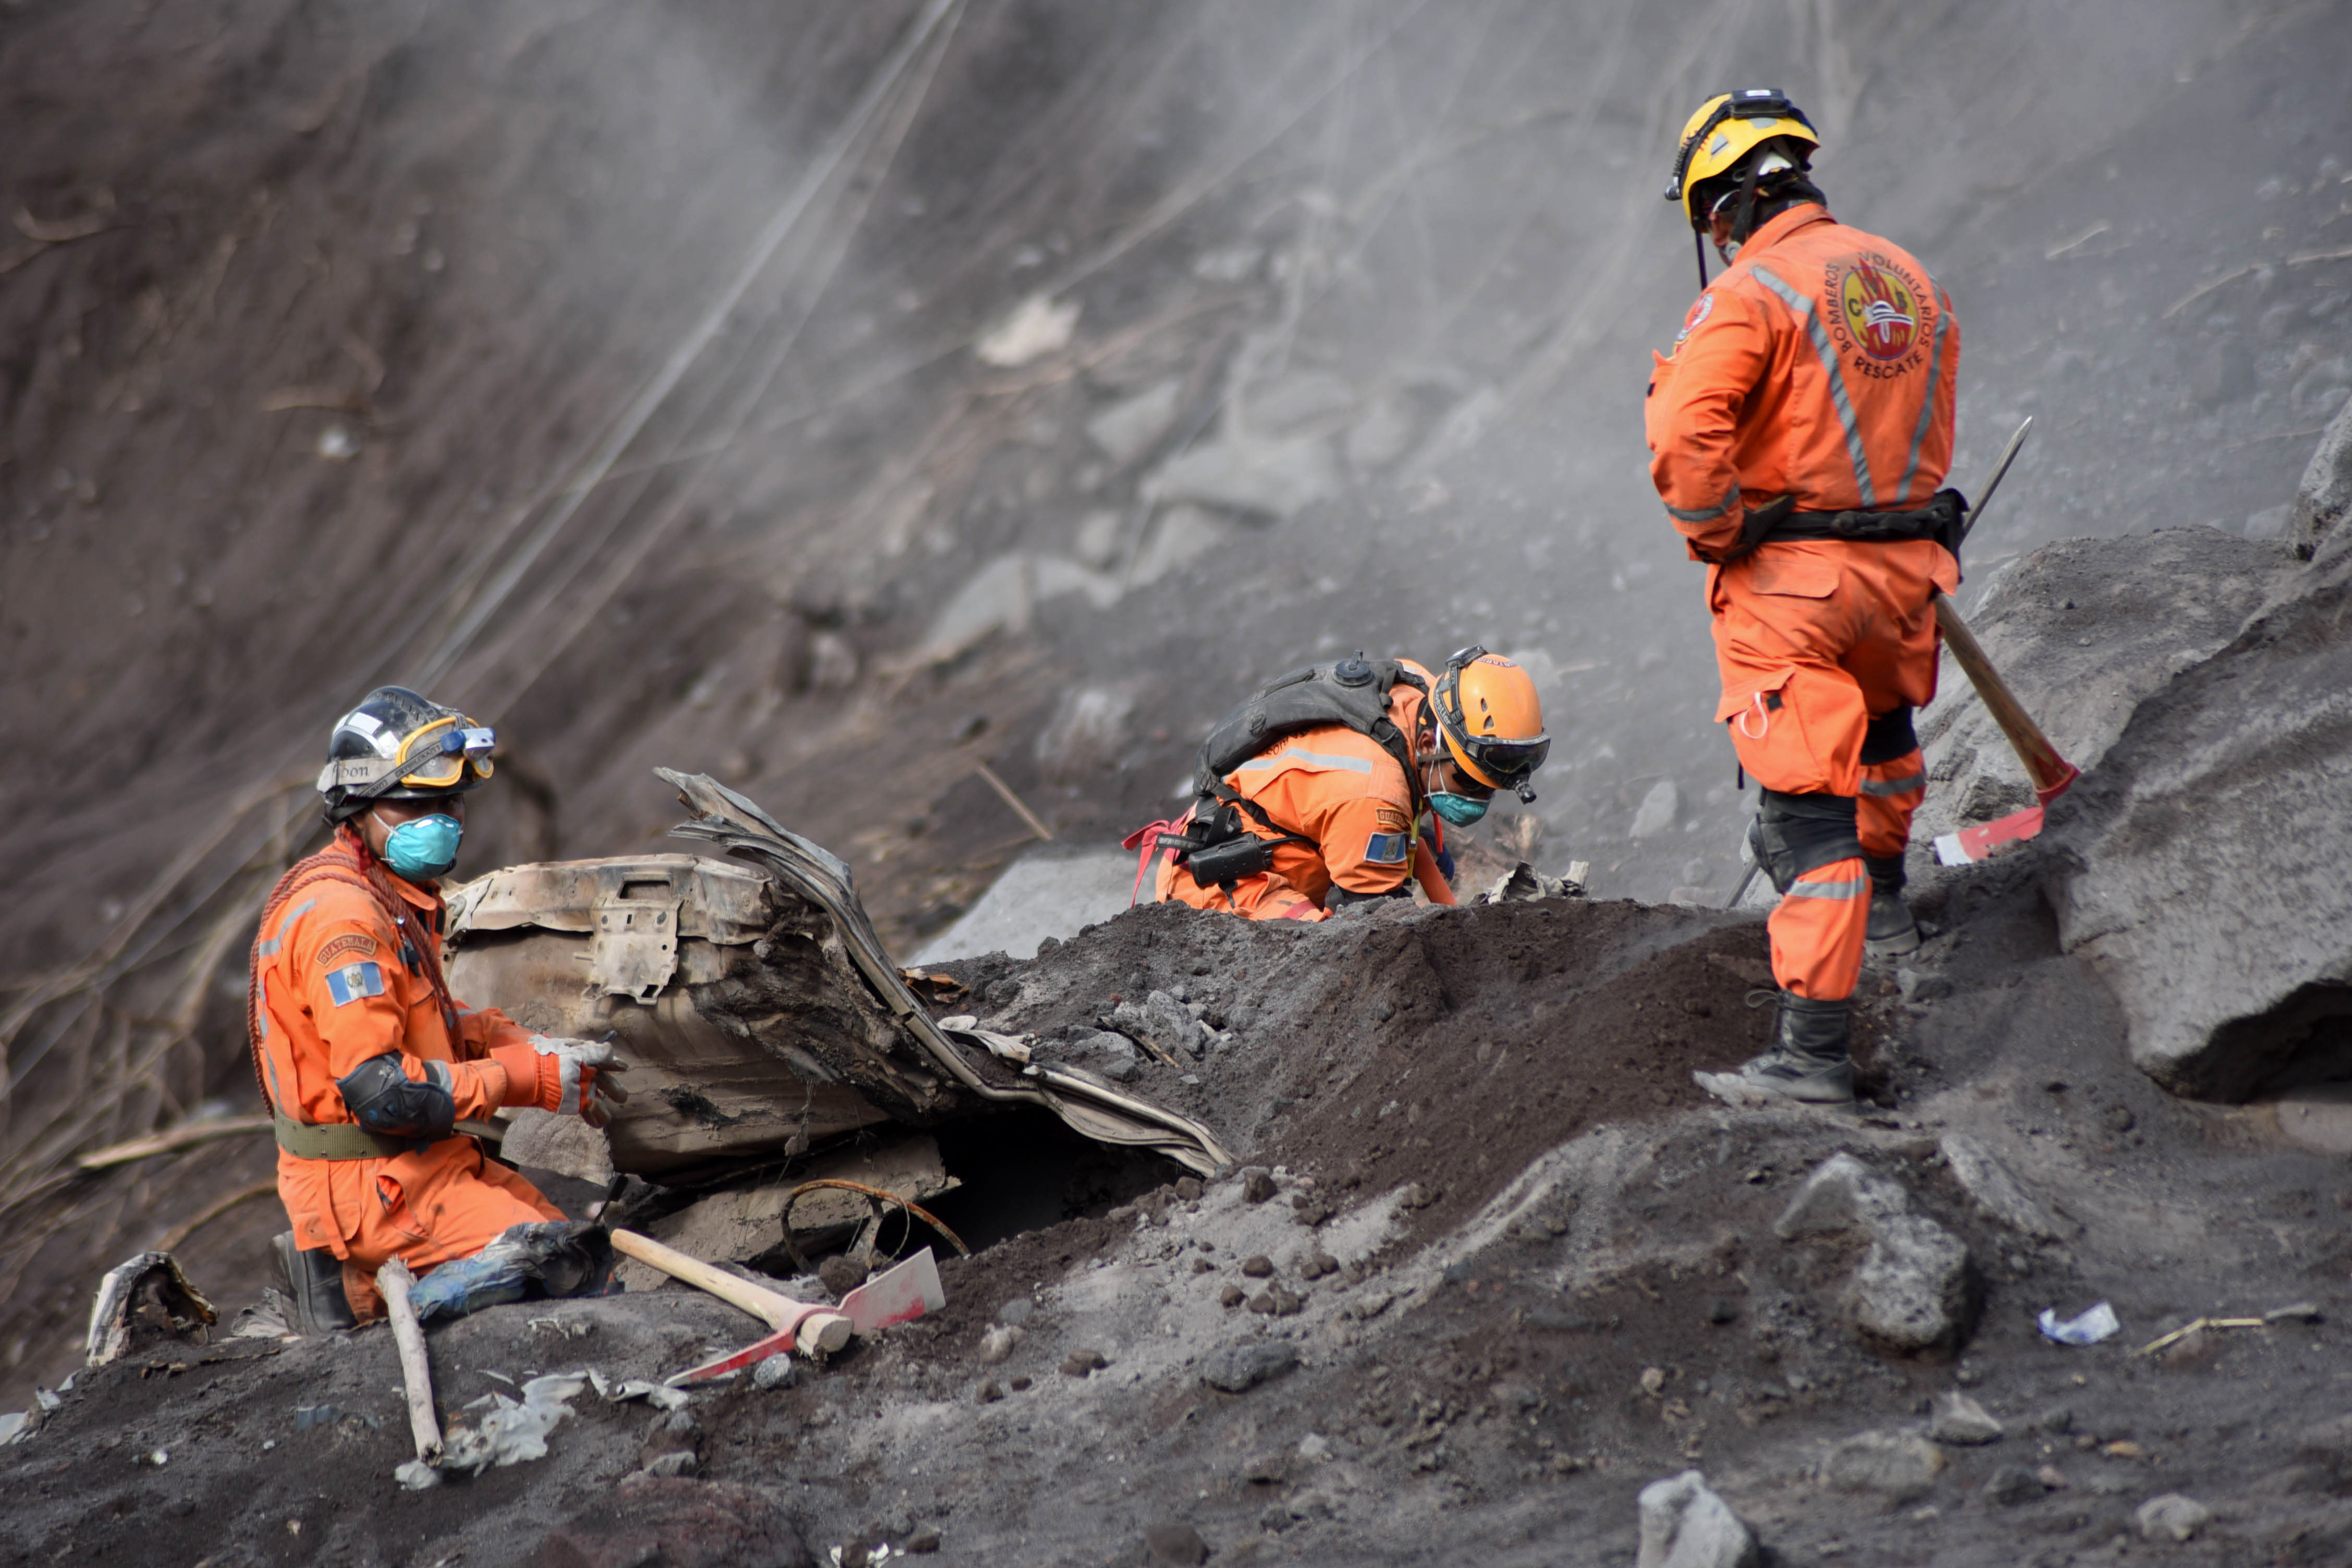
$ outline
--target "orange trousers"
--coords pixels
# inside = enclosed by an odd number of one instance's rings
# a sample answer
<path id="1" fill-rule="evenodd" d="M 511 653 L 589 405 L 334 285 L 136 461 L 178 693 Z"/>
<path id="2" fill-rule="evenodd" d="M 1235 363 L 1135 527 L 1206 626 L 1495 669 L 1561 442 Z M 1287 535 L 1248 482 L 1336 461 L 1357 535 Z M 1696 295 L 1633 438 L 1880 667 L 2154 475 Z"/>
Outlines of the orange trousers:
<path id="1" fill-rule="evenodd" d="M 403 1257 L 420 1277 L 445 1261 L 472 1257 L 514 1225 L 563 1220 L 566 1216 L 520 1173 L 482 1155 L 478 1146 L 468 1144 L 455 1160 L 435 1161 L 436 1168 L 408 1169 L 415 1155 L 379 1163 L 354 1162 L 377 1166 L 372 1203 L 362 1199 L 358 1230 L 347 1237 L 342 1273 L 346 1294 L 356 1315 L 363 1323 L 382 1314 L 381 1298 L 374 1286 L 374 1272 L 394 1256 Z"/>
<path id="2" fill-rule="evenodd" d="M 1742 767 L 1764 787 L 1790 795 L 1820 794 L 1857 799 L 1857 835 L 1867 856 L 1899 856 L 1907 841 L 1911 816 L 1924 794 L 1924 767 L 1918 752 L 1865 765 L 1861 759 L 1871 718 L 1904 706 L 1923 707 L 1935 696 L 1937 648 L 1932 595 L 1958 586 L 1957 566 L 1949 553 L 1930 540 L 1879 543 L 1808 541 L 1767 543 L 1737 563 L 1710 568 L 1709 602 L 1723 693 L 1716 719 L 1727 723 Z M 1816 1001 L 1847 999 L 1858 983 L 1868 917 L 1871 881 L 1863 859 L 1852 857 L 1808 871 L 1792 884 L 1769 921 L 1774 974 L 1782 988 Z"/>

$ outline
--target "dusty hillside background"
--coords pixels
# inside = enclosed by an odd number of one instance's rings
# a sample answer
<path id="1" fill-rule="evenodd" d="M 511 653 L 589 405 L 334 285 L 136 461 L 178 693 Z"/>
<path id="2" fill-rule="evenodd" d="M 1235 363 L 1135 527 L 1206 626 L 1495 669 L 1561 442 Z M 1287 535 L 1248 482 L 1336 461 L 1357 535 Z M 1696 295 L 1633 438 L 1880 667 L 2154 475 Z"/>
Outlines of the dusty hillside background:
<path id="1" fill-rule="evenodd" d="M 1738 80 L 1782 85 L 1815 112 L 1833 210 L 1902 239 L 1951 289 L 1963 325 L 1962 485 L 2030 411 L 2041 433 L 1969 559 L 1972 592 L 2022 550 L 2054 537 L 2205 522 L 2263 532 L 2352 378 L 2352 10 L 2342 5 L 1748 5 L 949 3 L 319 5 L 51 1 L 0 10 L 0 749 L 2 1204 L 28 1199 L 0 1246 L 1 1359 L 14 1369 L 82 1299 L 78 1236 L 106 1254 L 151 1240 L 153 1194 L 26 1222 L 57 1156 L 246 1089 L 239 1021 L 247 910 L 310 831 L 307 784 L 331 719 L 378 680 L 407 679 L 499 725 L 508 752 L 459 868 L 646 847 L 677 816 L 651 765 L 712 771 L 854 859 L 884 934 L 908 944 L 974 898 L 1025 831 L 973 772 L 985 760 L 1068 838 L 1100 844 L 1163 810 L 1202 725 L 1263 675 L 1333 648 L 1442 654 L 1477 638 L 1541 672 L 1560 741 L 1543 783 L 1544 863 L 1590 859 L 1603 895 L 1728 890 L 1741 801 L 1716 735 L 1698 584 L 1646 490 L 1639 389 L 1695 289 L 1686 237 L 1658 195 L 1674 131 L 1699 96 Z"/>

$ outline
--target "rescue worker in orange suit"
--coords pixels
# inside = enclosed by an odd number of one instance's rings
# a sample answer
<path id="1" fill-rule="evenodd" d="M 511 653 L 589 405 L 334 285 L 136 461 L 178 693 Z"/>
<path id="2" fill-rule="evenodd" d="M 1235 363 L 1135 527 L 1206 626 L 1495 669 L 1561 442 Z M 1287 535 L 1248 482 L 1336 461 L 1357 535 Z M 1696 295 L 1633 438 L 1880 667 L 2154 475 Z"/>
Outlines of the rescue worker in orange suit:
<path id="1" fill-rule="evenodd" d="M 1850 1005 L 1865 952 L 1889 956 L 1916 949 L 1920 937 L 1901 896 L 1909 826 L 1927 780 L 1910 715 L 1935 694 L 1938 649 L 1932 596 L 1957 587 L 1960 497 L 1940 488 L 1952 457 L 1959 332 L 1948 295 L 1914 258 L 1890 242 L 1835 221 L 1808 174 L 1817 137 L 1801 111 L 1776 91 L 1750 89 L 1709 100 L 1685 127 L 1670 191 L 1697 234 L 1702 288 L 1669 354 L 1655 357 L 1645 415 L 1654 483 L 1694 558 L 1707 563 L 1706 592 L 1722 684 L 1716 720 L 1727 723 L 1741 767 L 1761 785 L 1762 804 L 1749 840 L 1782 897 L 1768 927 L 1780 1005 L 1772 1050 L 1740 1069 L 1747 1085 L 1807 1101 L 1851 1101 Z M 1728 268 L 1708 286 L 1704 246 L 1711 241 Z"/>
<path id="2" fill-rule="evenodd" d="M 278 1188 L 294 1229 L 276 1240 L 300 1331 L 318 1333 L 376 1315 L 375 1270 L 397 1255 L 420 1275 L 447 1260 L 472 1257 L 511 1226 L 565 1218 L 529 1183 L 455 1128 L 504 1107 L 532 1107 L 604 1122 L 610 1046 L 534 1035 L 493 1008 L 470 1009 L 448 993 L 438 956 L 445 912 L 436 880 L 453 866 L 462 829 L 465 795 L 491 776 L 492 731 L 404 688 L 378 689 L 334 726 L 320 785 L 332 842 L 285 873 L 264 910 L 252 955 L 247 1018 L 257 1079 L 274 1115 L 279 1146 Z"/>
<path id="3" fill-rule="evenodd" d="M 1395 661 L 1402 674 L 1389 691 L 1388 715 L 1398 737 L 1411 746 L 1412 771 L 1381 741 L 1340 723 L 1287 732 L 1225 774 L 1221 783 L 1234 809 L 1228 820 L 1271 849 L 1268 868 L 1226 881 L 1201 880 L 1172 847 L 1160 854 L 1154 897 L 1263 920 L 1321 921 L 1355 904 L 1409 897 L 1416 880 L 1435 903 L 1454 901 L 1444 874 L 1443 825 L 1466 826 L 1481 819 L 1496 790 L 1512 789 L 1532 801 L 1529 782 L 1549 751 L 1538 696 L 1524 668 L 1475 646 L 1454 656 L 1440 678 L 1411 660 Z M 1206 798 L 1177 823 L 1153 825 L 1186 832 L 1213 803 Z M 1345 683 L 1360 657 L 1331 667 Z"/>

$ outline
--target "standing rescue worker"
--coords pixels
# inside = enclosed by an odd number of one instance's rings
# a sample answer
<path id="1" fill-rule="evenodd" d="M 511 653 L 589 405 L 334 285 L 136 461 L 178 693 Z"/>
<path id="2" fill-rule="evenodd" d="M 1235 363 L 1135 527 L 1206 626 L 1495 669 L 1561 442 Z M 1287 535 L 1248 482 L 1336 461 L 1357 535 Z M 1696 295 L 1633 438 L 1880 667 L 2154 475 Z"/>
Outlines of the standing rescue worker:
<path id="1" fill-rule="evenodd" d="M 1129 841 L 1144 845 L 1145 862 L 1162 845 L 1154 898 L 1233 912 L 1249 919 L 1319 921 L 1352 904 L 1409 896 L 1415 878 L 1434 902 L 1454 901 L 1441 868 L 1444 824 L 1465 827 L 1481 819 L 1498 788 L 1534 799 L 1529 782 L 1549 752 L 1538 697 L 1530 677 L 1516 664 L 1473 646 L 1454 656 L 1440 678 L 1411 660 L 1370 662 L 1360 656 L 1285 678 L 1251 700 L 1312 690 L 1318 680 L 1338 700 L 1387 679 L 1386 727 L 1338 721 L 1276 726 L 1279 735 L 1228 770 L 1202 779 L 1202 798 L 1177 822 L 1155 824 Z M 1228 878 L 1216 868 L 1260 866 Z"/>
<path id="2" fill-rule="evenodd" d="M 1966 503 L 1940 486 L 1951 461 L 1959 333 L 1948 296 L 1916 259 L 1888 241 L 1836 222 L 1807 174 L 1817 137 L 1802 112 L 1775 90 L 1746 89 L 1709 99 L 1685 126 L 1668 199 L 1678 200 L 1698 239 L 1702 289 L 1668 355 L 1655 356 L 1645 416 L 1654 486 L 1706 575 L 1723 693 L 1716 713 L 1763 799 L 1749 841 L 1783 899 L 1769 921 L 1780 1005 L 1772 1050 L 1740 1069 L 1748 1085 L 1809 1101 L 1852 1100 L 1849 1013 L 1865 948 L 1886 956 L 1913 950 L 1920 939 L 1901 897 L 1909 825 L 1927 780 L 1910 715 L 1935 695 L 1937 647 L 1932 596 L 1958 586 L 1957 531 Z M 1708 287 L 1704 247 L 1711 240 L 1728 268 Z"/>
<path id="3" fill-rule="evenodd" d="M 349 1327 L 378 1308 L 373 1275 L 391 1257 L 403 1257 L 416 1273 L 475 1254 L 510 1227 L 565 1218 L 532 1185 L 455 1130 L 459 1120 L 485 1119 L 499 1107 L 532 1107 L 604 1122 L 599 1075 L 614 1064 L 609 1046 L 533 1035 L 494 1009 L 470 1009 L 449 994 L 439 958 L 445 912 L 436 880 L 455 864 L 467 795 L 491 776 L 492 731 L 404 688 L 375 689 L 334 727 L 319 786 L 333 841 L 285 873 L 265 908 L 252 953 L 247 1017 L 257 1077 L 274 1115 L 279 1149 L 278 1187 L 294 1230 L 276 1239 L 302 1332 Z"/>

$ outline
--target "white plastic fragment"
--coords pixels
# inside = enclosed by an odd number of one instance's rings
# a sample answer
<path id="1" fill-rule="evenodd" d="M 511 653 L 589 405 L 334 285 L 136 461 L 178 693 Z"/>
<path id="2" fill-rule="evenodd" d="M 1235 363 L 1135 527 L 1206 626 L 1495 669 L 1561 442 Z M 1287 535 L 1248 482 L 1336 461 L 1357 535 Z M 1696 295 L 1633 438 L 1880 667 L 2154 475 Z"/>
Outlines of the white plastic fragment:
<path id="1" fill-rule="evenodd" d="M 608 1401 L 616 1403 L 642 1398 L 656 1408 L 665 1411 L 672 1411 L 682 1407 L 689 1402 L 689 1395 L 682 1390 L 640 1379 L 630 1379 L 620 1384 L 604 1395 Z"/>
<path id="2" fill-rule="evenodd" d="M 2056 1342 L 2077 1346 L 2086 1346 L 2099 1342 L 2119 1331 L 2120 1324 L 2109 1303 L 2103 1300 L 2074 1318 L 2063 1321 L 2057 1320 L 2054 1309 L 2045 1309 L 2039 1314 L 2038 1325 L 2042 1334 Z"/>
<path id="3" fill-rule="evenodd" d="M 421 1460 L 412 1458 L 395 1468 L 395 1479 L 405 1489 L 417 1490 L 428 1489 L 440 1484 L 441 1471 Z"/>
<path id="4" fill-rule="evenodd" d="M 520 1404 L 501 1394 L 491 1395 L 497 1406 L 474 1427 L 454 1427 L 446 1434 L 442 1468 L 478 1474 L 489 1468 L 543 1458 L 548 1452 L 547 1433 L 569 1413 L 568 1402 L 588 1384 L 584 1373 L 535 1377 L 522 1386 L 523 1399 Z"/>

